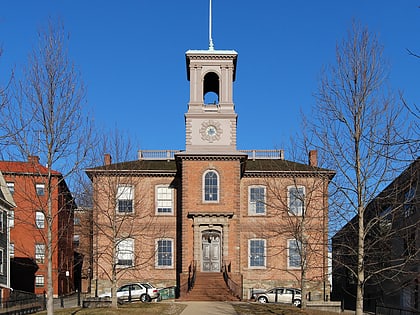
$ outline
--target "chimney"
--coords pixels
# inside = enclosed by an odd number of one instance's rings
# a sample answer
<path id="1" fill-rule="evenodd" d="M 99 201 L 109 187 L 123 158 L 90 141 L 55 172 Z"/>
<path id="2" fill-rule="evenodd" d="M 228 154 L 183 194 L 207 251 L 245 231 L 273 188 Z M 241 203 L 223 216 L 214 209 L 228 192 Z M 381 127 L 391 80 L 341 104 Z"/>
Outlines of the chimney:
<path id="1" fill-rule="evenodd" d="M 28 156 L 28 162 L 32 164 L 39 164 L 39 157 L 37 156 Z"/>
<path id="2" fill-rule="evenodd" d="M 104 165 L 110 165 L 112 161 L 111 155 L 109 154 L 105 154 L 104 157 Z"/>
<path id="3" fill-rule="evenodd" d="M 317 150 L 310 150 L 309 153 L 309 165 L 315 167 L 319 166 L 318 165 L 317 160 Z"/>

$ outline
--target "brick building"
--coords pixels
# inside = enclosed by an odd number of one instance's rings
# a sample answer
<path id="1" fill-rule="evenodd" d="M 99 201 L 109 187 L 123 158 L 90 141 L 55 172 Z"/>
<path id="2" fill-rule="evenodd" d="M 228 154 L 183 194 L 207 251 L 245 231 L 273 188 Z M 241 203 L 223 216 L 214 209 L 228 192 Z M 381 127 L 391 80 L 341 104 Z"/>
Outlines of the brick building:
<path id="1" fill-rule="evenodd" d="M 38 157 L 30 156 L 26 162 L 20 161 L 0 161 L 0 170 L 3 174 L 8 187 L 16 204 L 16 208 L 10 212 L 10 246 L 11 268 L 11 288 L 41 294 L 47 291 L 47 226 L 46 219 L 47 207 L 48 169 L 39 163 Z M 54 296 L 73 292 L 73 212 L 74 204 L 72 196 L 60 172 L 51 170 L 52 199 L 53 225 L 52 229 L 53 239 L 53 257 L 52 266 L 53 270 Z"/>
<path id="2" fill-rule="evenodd" d="M 137 160 L 112 163 L 110 155 L 105 155 L 104 165 L 86 170 L 93 183 L 94 257 L 93 284 L 97 293 L 110 290 L 113 274 L 119 285 L 134 281 L 147 280 L 160 287 L 177 286 L 181 297 L 191 296 L 194 291 L 193 284 L 203 277 L 213 276 L 217 279 L 223 271 L 228 286 L 236 297 L 248 299 L 253 288 L 268 288 L 274 286 L 301 287 L 301 265 L 306 265 L 305 287 L 314 299 L 322 299 L 329 295 L 327 254 L 328 218 L 328 184 L 335 172 L 317 167 L 316 151 L 311 151 L 308 165 L 285 160 L 281 150 L 261 151 L 254 150 L 246 151 L 236 149 L 237 117 L 233 100 L 233 85 L 236 76 L 237 54 L 234 50 L 210 50 L 190 50 L 186 52 L 187 76 L 190 83 L 190 99 L 185 117 L 186 133 L 186 148 L 182 151 L 140 151 Z M 215 98 L 210 104 L 204 101 L 210 93 Z M 302 251 L 303 245 L 307 246 L 308 251 Z"/>

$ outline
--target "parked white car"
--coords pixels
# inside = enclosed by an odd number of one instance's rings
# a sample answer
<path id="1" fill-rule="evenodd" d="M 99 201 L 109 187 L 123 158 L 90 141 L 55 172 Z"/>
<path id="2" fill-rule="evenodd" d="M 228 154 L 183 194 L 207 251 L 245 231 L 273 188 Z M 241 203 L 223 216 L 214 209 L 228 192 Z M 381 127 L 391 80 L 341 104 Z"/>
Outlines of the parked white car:
<path id="1" fill-rule="evenodd" d="M 299 289 L 291 288 L 277 287 L 266 291 L 262 293 L 258 293 L 255 298 L 257 302 L 264 303 L 282 303 L 293 304 L 298 307 L 302 306 L 301 305 L 301 290 Z"/>
<path id="2" fill-rule="evenodd" d="M 158 289 L 149 283 L 131 283 L 122 286 L 117 289 L 117 297 L 119 300 L 128 301 L 139 300 L 142 302 L 149 302 L 153 299 L 159 298 L 159 293 Z M 111 297 L 111 293 L 109 292 L 100 295 L 100 297 Z"/>

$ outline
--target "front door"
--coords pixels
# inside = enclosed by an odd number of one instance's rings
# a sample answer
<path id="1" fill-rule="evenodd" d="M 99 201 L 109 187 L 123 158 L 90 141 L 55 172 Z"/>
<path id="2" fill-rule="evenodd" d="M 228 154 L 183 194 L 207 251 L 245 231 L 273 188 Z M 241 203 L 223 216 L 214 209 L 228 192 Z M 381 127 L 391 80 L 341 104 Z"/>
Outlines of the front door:
<path id="1" fill-rule="evenodd" d="M 207 230 L 202 232 L 202 270 L 206 272 L 220 272 L 221 268 L 220 263 L 220 257 L 221 239 L 219 231 L 211 230 Z"/>

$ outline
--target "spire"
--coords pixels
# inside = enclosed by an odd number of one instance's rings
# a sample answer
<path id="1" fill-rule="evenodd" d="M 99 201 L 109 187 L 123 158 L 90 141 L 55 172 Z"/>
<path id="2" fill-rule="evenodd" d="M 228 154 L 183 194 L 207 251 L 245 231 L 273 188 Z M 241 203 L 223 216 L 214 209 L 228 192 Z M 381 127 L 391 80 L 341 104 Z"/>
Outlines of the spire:
<path id="1" fill-rule="evenodd" d="M 209 50 L 214 50 L 214 48 L 212 36 L 212 0 L 209 0 Z"/>

